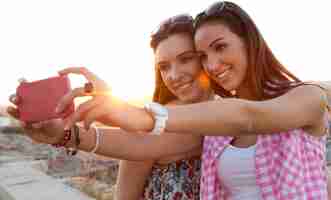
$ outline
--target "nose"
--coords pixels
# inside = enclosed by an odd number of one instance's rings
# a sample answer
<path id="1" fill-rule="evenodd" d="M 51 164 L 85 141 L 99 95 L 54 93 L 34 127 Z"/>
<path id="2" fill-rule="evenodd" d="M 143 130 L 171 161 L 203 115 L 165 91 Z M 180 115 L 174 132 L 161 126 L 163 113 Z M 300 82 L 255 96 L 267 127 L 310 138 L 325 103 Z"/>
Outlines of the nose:
<path id="1" fill-rule="evenodd" d="M 219 72 L 219 68 L 220 62 L 215 57 L 213 58 L 209 58 L 206 64 L 205 69 L 209 74 L 213 74 L 217 73 L 218 70 Z"/>
<path id="2" fill-rule="evenodd" d="M 178 68 L 178 67 L 174 65 L 174 66 L 171 67 L 168 73 L 168 76 L 167 77 L 169 81 L 174 82 L 178 81 L 179 77 L 180 79 L 180 74 L 177 68 Z"/>

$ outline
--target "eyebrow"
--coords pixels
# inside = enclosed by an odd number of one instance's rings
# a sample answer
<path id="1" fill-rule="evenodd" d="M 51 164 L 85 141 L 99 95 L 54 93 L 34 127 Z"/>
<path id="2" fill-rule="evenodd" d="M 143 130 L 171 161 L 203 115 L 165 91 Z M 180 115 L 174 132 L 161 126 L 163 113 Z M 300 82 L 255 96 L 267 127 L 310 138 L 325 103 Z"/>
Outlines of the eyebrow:
<path id="1" fill-rule="evenodd" d="M 221 38 L 218 38 L 213 41 L 209 44 L 209 47 L 211 47 L 217 42 L 221 40 L 224 40 L 224 37 L 219 37 Z"/>
<path id="2" fill-rule="evenodd" d="M 158 65 L 163 64 L 168 62 L 166 61 L 160 61 L 154 64 Z"/>
<path id="3" fill-rule="evenodd" d="M 186 51 L 181 53 L 176 56 L 176 57 L 180 57 L 186 54 L 192 53 L 196 53 L 196 51 L 194 50 L 188 50 L 190 51 Z"/>
<path id="4" fill-rule="evenodd" d="M 185 51 L 177 55 L 176 54 L 176 58 L 178 58 L 186 54 L 192 53 L 196 53 L 198 51 L 192 50 L 187 50 L 189 51 Z M 159 65 L 157 64 L 167 63 L 167 61 L 161 60 L 155 64 Z"/>

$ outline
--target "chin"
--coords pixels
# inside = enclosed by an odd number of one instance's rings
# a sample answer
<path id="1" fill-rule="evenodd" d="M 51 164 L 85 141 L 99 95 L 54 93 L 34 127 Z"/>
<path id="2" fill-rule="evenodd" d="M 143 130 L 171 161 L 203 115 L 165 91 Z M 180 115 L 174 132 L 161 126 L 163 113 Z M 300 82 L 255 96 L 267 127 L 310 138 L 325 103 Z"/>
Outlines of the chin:
<path id="1" fill-rule="evenodd" d="M 236 82 L 232 81 L 226 81 L 225 83 L 221 83 L 217 81 L 215 82 L 219 85 L 218 86 L 222 87 L 226 90 L 228 91 L 232 91 L 237 89 L 237 85 Z"/>
<path id="2" fill-rule="evenodd" d="M 184 103 L 191 103 L 193 99 L 191 96 L 182 96 L 178 98 L 180 99 L 179 100 Z"/>
<path id="3" fill-rule="evenodd" d="M 187 101 L 188 102 L 194 103 L 202 101 L 202 99 L 203 95 L 201 94 L 194 94 L 191 96 L 190 97 Z"/>

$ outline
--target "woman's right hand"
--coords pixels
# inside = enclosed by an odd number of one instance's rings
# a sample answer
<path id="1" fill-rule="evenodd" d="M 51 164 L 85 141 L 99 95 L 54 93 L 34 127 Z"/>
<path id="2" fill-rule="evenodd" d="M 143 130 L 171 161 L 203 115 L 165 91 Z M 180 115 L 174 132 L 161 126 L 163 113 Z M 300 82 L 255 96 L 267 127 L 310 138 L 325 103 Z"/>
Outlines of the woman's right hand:
<path id="1" fill-rule="evenodd" d="M 153 119 L 144 109 L 133 106 L 118 98 L 112 95 L 109 86 L 103 80 L 87 69 L 82 67 L 72 67 L 61 70 L 59 73 L 61 75 L 76 74 L 84 76 L 89 83 L 93 85 L 92 93 L 85 93 L 85 86 L 76 88 L 67 93 L 59 102 L 56 109 L 56 113 L 62 113 L 64 110 L 75 98 L 85 96 L 91 96 L 92 98 L 78 106 L 73 114 L 69 115 L 66 119 L 66 129 L 70 129 L 75 123 L 83 121 L 85 129 L 89 129 L 91 122 L 98 121 L 106 125 L 120 127 L 125 130 L 130 131 L 147 131 L 153 128 Z"/>
<path id="2" fill-rule="evenodd" d="M 20 121 L 26 135 L 28 136 L 35 141 L 40 142 L 38 143 L 54 144 L 59 142 L 64 136 L 64 121 L 61 119 L 52 119 L 54 120 L 50 120 L 31 124 L 28 124 L 22 121 Z M 9 97 L 10 102 L 14 104 L 14 106 L 11 106 L 7 107 L 7 112 L 14 118 L 18 120 L 19 120 L 19 113 L 17 107 L 18 100 L 17 99 L 16 94 L 14 94 Z"/>

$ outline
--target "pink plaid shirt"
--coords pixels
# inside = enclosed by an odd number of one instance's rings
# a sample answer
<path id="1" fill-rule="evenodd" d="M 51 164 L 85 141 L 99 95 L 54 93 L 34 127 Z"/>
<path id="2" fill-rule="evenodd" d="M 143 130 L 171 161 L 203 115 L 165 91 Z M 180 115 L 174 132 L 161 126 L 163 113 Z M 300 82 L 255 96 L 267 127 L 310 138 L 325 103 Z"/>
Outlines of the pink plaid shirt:
<path id="1" fill-rule="evenodd" d="M 325 137 L 319 139 L 306 133 L 301 129 L 295 129 L 290 131 L 269 135 L 259 135 L 257 141 L 255 160 L 256 172 L 256 182 L 260 189 L 263 200 L 314 200 L 327 199 L 327 184 L 325 152 Z M 201 189 L 201 200 L 226 200 L 228 195 L 227 190 L 218 178 L 217 171 L 217 161 L 224 148 L 230 143 L 233 138 L 229 137 L 215 136 L 206 136 L 204 140 L 202 160 Z"/>

